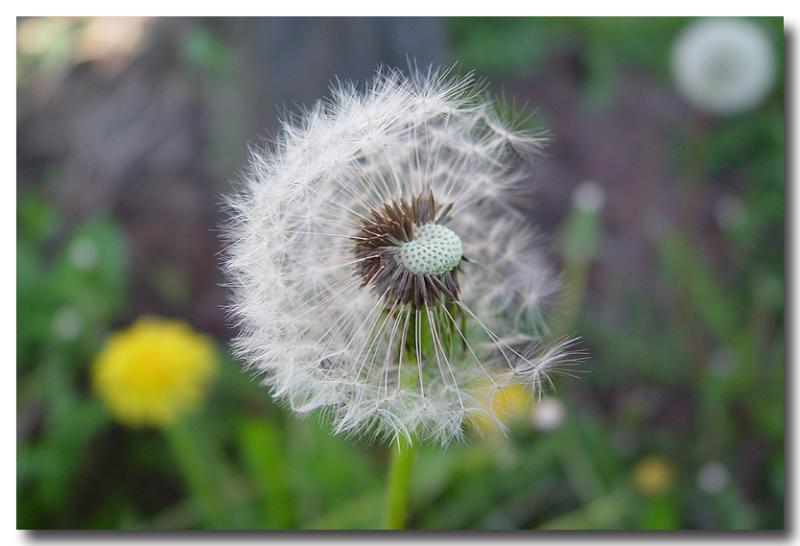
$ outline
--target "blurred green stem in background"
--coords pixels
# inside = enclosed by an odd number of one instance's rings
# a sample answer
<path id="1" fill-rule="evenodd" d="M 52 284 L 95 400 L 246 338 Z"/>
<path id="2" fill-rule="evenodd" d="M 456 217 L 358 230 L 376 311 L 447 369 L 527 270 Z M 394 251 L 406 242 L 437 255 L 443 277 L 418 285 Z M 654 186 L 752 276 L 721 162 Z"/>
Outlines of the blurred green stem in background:
<path id="1" fill-rule="evenodd" d="M 585 294 L 588 277 L 589 267 L 601 243 L 602 232 L 601 213 L 604 196 L 601 189 L 593 182 L 585 182 L 575 190 L 577 194 L 590 192 L 595 202 L 589 203 L 577 204 L 568 215 L 564 222 L 561 235 L 561 243 L 564 273 L 564 291 L 561 324 L 554 329 L 554 337 L 566 336 L 577 320 Z"/>
<path id="2" fill-rule="evenodd" d="M 293 527 L 295 519 L 290 488 L 288 481 L 289 471 L 286 455 L 286 438 L 276 418 L 269 418 L 265 420 L 250 418 L 242 424 L 239 435 L 241 449 L 250 474 L 255 480 L 261 495 L 262 513 L 262 522 L 265 527 L 273 529 L 288 529 Z"/>
<path id="3" fill-rule="evenodd" d="M 580 531 L 588 529 L 619 529 L 625 515 L 637 501 L 628 488 L 623 486 L 586 503 L 576 510 L 559 516 L 541 525 L 537 530 L 555 530 L 564 531 L 575 530 Z"/>
<path id="4" fill-rule="evenodd" d="M 411 441 L 401 434 L 397 438 L 396 445 L 391 447 L 391 455 L 387 477 L 387 492 L 385 512 L 384 528 L 391 530 L 401 530 L 405 528 L 407 518 L 411 471 L 415 447 Z"/>
<path id="5" fill-rule="evenodd" d="M 209 447 L 200 441 L 197 427 L 190 424 L 184 419 L 164 429 L 164 434 L 179 470 L 184 480 L 193 505 L 201 519 L 211 528 L 219 528 L 223 526 L 225 501 L 224 496 L 220 490 L 222 473 L 209 453 Z"/>

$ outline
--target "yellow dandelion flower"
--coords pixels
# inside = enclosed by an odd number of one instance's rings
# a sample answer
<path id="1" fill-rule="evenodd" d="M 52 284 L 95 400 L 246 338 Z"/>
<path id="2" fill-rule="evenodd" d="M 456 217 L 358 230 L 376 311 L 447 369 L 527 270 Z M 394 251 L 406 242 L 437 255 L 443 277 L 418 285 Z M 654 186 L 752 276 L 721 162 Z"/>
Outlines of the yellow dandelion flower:
<path id="1" fill-rule="evenodd" d="M 494 388 L 487 386 L 487 390 L 492 391 L 489 414 L 493 414 L 502 423 L 508 425 L 519 420 L 527 414 L 532 404 L 532 397 L 528 389 L 520 385 L 514 384 Z M 492 430 L 494 426 L 487 416 L 478 413 L 474 415 L 473 420 L 478 426 L 487 430 Z"/>
<path id="2" fill-rule="evenodd" d="M 170 425 L 187 412 L 196 408 L 204 401 L 208 386 L 217 366 L 214 347 L 209 338 L 192 330 L 188 325 L 180 321 L 154 318 L 141 318 L 128 329 L 112 335 L 101 350 L 92 366 L 93 385 L 113 416 L 121 423 L 132 426 L 151 425 L 161 427 Z"/>
<path id="3" fill-rule="evenodd" d="M 526 414 L 531 405 L 532 400 L 529 390 L 520 385 L 515 384 L 499 388 L 492 401 L 492 409 L 501 421 L 506 422 L 514 421 L 519 419 Z"/>
<path id="4" fill-rule="evenodd" d="M 668 491 L 671 487 L 674 480 L 674 469 L 672 464 L 662 456 L 650 455 L 640 460 L 636 465 L 633 472 L 633 483 L 637 490 L 646 495 L 657 495 Z"/>

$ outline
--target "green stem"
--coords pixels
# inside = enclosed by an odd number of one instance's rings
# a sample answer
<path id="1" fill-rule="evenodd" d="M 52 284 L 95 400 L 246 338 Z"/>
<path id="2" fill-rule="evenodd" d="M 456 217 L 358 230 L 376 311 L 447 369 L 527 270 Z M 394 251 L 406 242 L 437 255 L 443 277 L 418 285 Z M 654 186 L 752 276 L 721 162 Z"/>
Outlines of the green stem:
<path id="1" fill-rule="evenodd" d="M 268 417 L 266 420 L 253 418 L 246 420 L 241 426 L 239 436 L 241 448 L 246 466 L 261 495 L 263 524 L 266 528 L 279 529 L 288 529 L 293 527 L 294 518 L 290 487 L 288 479 L 289 472 L 287 467 L 286 440 L 283 430 L 276 419 Z"/>
<path id="2" fill-rule="evenodd" d="M 558 328 L 554 330 L 555 338 L 561 337 L 570 334 L 574 327 L 578 319 L 585 295 L 587 283 L 589 267 L 588 261 L 578 260 L 568 260 L 564 266 L 564 286 L 568 288 L 564 291 L 564 299 L 562 315 L 563 317 L 562 321 Z"/>
<path id="3" fill-rule="evenodd" d="M 197 437 L 196 432 L 192 430 L 184 420 L 164 428 L 164 433 L 177 465 L 187 487 L 192 502 L 200 517 L 207 526 L 218 528 L 223 524 L 224 506 L 220 491 L 219 474 L 214 467 L 213 462 L 209 459 L 207 451 Z"/>
<path id="4" fill-rule="evenodd" d="M 411 470 L 413 461 L 414 449 L 413 443 L 404 436 L 399 435 L 395 446 L 391 446 L 391 455 L 387 477 L 387 492 L 385 512 L 384 528 L 391 530 L 401 530 L 405 528 L 407 518 Z"/>

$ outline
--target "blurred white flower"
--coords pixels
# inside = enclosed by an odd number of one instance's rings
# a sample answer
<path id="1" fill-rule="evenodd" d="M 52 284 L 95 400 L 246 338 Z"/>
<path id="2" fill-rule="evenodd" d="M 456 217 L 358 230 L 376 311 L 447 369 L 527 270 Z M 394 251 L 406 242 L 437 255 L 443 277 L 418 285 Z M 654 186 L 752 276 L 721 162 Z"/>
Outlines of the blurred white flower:
<path id="1" fill-rule="evenodd" d="M 80 313 L 75 309 L 71 307 L 62 307 L 54 313 L 51 324 L 54 335 L 62 340 L 69 341 L 74 340 L 80 334 L 82 327 L 82 321 Z"/>
<path id="2" fill-rule="evenodd" d="M 534 427 L 540 430 L 547 431 L 553 430 L 559 427 L 563 421 L 565 413 L 563 404 L 558 398 L 550 397 L 545 397 L 535 404 L 531 412 L 531 421 Z"/>
<path id="3" fill-rule="evenodd" d="M 715 494 L 720 492 L 727 487 L 730 480 L 730 476 L 726 467 L 721 462 L 713 461 L 704 465 L 699 472 L 697 478 L 697 482 L 700 489 L 709 494 Z"/>
<path id="4" fill-rule="evenodd" d="M 586 180 L 578 185 L 574 190 L 572 198 L 574 207 L 584 212 L 591 213 L 599 212 L 605 202 L 606 196 L 605 191 L 601 185 L 594 181 L 590 180 Z"/>
<path id="5" fill-rule="evenodd" d="M 370 432 L 390 438 L 398 434 L 445 443 L 461 435 L 468 418 L 491 410 L 487 381 L 496 388 L 521 383 L 539 393 L 550 369 L 573 362 L 567 341 L 546 347 L 541 340 L 542 325 L 532 323 L 553 286 L 550 270 L 534 245 L 537 234 L 506 197 L 526 176 L 530 158 L 542 143 L 537 136 L 511 129 L 501 118 L 474 78 L 453 79 L 447 72 L 426 71 L 405 76 L 395 71 L 379 72 L 363 94 L 351 84 L 336 85 L 329 100 L 319 102 L 298 117 L 289 117 L 272 152 L 254 152 L 240 193 L 229 198 L 231 217 L 226 233 L 229 243 L 226 266 L 233 290 L 232 311 L 242 330 L 234 345 L 251 370 L 262 375 L 274 395 L 300 414 L 324 407 L 332 415 L 336 433 Z"/>
<path id="6" fill-rule="evenodd" d="M 775 68 L 775 60 L 769 39 L 758 25 L 748 20 L 732 19 L 701 19 L 690 24 L 680 35 L 673 46 L 672 57 L 672 67 L 678 88 L 695 107 L 714 114 L 734 114 L 755 107 L 764 97 L 773 83 Z"/>

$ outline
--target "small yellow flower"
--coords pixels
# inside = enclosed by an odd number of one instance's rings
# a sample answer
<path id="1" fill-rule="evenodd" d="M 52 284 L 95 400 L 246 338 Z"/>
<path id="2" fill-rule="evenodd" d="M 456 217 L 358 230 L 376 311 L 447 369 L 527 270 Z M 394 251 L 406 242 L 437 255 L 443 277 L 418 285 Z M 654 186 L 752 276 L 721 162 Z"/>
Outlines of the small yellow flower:
<path id="1" fill-rule="evenodd" d="M 668 460 L 661 456 L 651 455 L 640 460 L 636 465 L 633 472 L 633 482 L 635 487 L 642 493 L 646 495 L 658 495 L 667 491 L 670 489 L 674 480 L 674 471 L 673 466 Z"/>
<path id="2" fill-rule="evenodd" d="M 209 383 L 217 367 L 214 346 L 207 336 L 195 332 L 182 321 L 151 318 L 141 318 L 128 329 L 112 335 L 101 350 L 92 367 L 93 385 L 114 417 L 124 424 L 134 426 L 150 425 L 162 427 L 170 425 L 187 412 L 196 408 L 204 401 Z"/>
<path id="3" fill-rule="evenodd" d="M 499 388 L 492 401 L 492 408 L 495 414 L 502 421 L 507 423 L 517 420 L 526 415 L 531 406 L 532 401 L 529 389 L 517 384 Z"/>
<path id="4" fill-rule="evenodd" d="M 532 404 L 532 397 L 528 389 L 520 385 L 513 384 L 508 386 L 496 387 L 486 386 L 487 394 L 490 399 L 486 401 L 489 408 L 489 413 L 494 415 L 501 423 L 508 425 L 519 420 L 527 414 Z M 476 414 L 473 418 L 473 423 L 486 430 L 491 430 L 496 428 L 486 415 Z"/>

